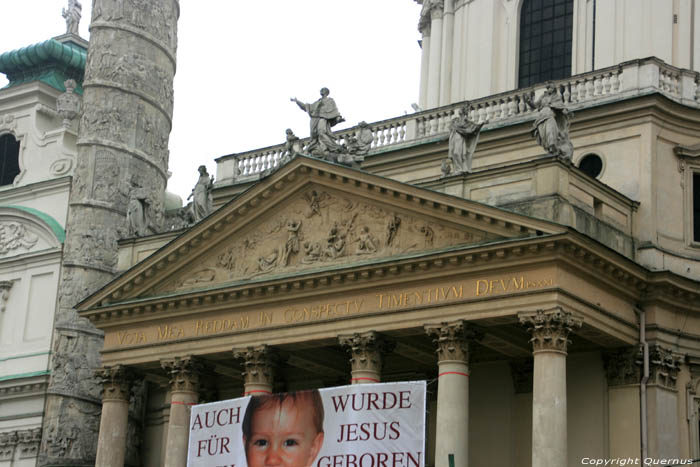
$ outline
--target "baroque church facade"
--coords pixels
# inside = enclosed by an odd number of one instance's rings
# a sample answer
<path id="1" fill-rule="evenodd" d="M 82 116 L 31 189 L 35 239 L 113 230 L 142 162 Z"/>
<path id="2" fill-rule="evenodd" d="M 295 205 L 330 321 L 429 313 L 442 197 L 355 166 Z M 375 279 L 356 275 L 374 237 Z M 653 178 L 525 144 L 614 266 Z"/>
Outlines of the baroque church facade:
<path id="1" fill-rule="evenodd" d="M 85 76 L 79 137 L 73 126 L 66 151 L 75 161 L 68 213 L 66 178 L 63 214 L 53 216 L 66 228 L 64 244 L 48 236 L 47 222 L 7 211 L 0 225 L 20 224 L 53 248 L 52 287 L 57 287 L 58 307 L 12 302 L 32 279 L 10 277 L 32 247 L 21 246 L 5 253 L 0 272 L 13 282 L 2 318 L 20 327 L 35 309 L 56 316 L 50 365 L 47 339 L 19 354 L 2 354 L 0 384 L 18 387 L 28 378 L 49 378 L 44 409 L 0 419 L 2 433 L 37 427 L 34 461 L 41 465 L 185 466 L 191 404 L 255 394 L 384 381 L 428 380 L 426 465 L 453 465 L 566 466 L 597 459 L 688 459 L 700 457 L 700 138 L 700 81 L 694 1 L 492 0 L 423 0 L 419 23 L 421 38 L 420 112 L 333 133 L 332 138 L 349 148 L 371 131 L 371 147 L 361 158 L 305 153 L 309 139 L 218 158 L 212 213 L 187 229 L 166 231 L 164 197 L 178 1 L 169 0 L 129 7 L 113 0 L 96 0 Z M 10 95 L 44 91 L 43 104 L 50 109 L 63 90 L 30 81 L 0 91 L 0 106 Z M 42 375 L 6 374 L 16 356 L 40 360 Z M 112 166 L 128 184 L 100 196 L 100 174 Z M 99 247 L 83 220 L 98 222 L 113 235 Z M 143 231 L 119 231 L 118 226 L 133 223 L 133 211 L 144 213 Z M 0 133 L 29 144 L 20 131 L 0 125 Z M 138 76 L 145 67 L 160 79 L 158 87 Z M 99 116 L 107 109 L 124 117 L 111 122 Z M 27 334 L 4 331 L 0 344 Z M 80 379 L 65 385 L 67 364 Z M 458 146 L 461 128 L 468 128 L 470 141 Z M 22 189 L 16 178 L 6 193 Z M 101 255 L 83 254 L 82 245 Z M 20 171 L 30 162 L 19 158 Z"/>

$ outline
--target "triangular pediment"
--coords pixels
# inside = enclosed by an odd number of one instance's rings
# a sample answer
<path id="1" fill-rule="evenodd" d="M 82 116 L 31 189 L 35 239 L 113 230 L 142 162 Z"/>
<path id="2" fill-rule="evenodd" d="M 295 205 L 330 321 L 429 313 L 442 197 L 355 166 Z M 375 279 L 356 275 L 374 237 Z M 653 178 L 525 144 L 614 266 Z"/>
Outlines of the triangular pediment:
<path id="1" fill-rule="evenodd" d="M 83 302 L 80 308 L 88 308 L 97 304 L 206 290 L 233 284 L 262 281 L 326 270 L 350 268 L 357 265 L 430 254 L 448 249 L 512 238 L 532 236 L 539 232 L 561 231 L 556 225 L 507 212 L 488 206 L 409 185 L 322 161 L 299 157 L 252 187 Z"/>

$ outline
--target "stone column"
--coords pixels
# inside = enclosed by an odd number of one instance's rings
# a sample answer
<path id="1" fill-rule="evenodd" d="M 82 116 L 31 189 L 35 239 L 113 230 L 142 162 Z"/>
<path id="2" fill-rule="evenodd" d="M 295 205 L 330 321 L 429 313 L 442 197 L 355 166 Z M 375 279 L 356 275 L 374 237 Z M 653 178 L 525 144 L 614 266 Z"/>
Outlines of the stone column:
<path id="1" fill-rule="evenodd" d="M 100 386 L 93 371 L 101 366 L 99 351 L 102 347 L 103 333 L 75 313 L 74 305 L 110 281 L 118 271 L 118 239 L 128 236 L 127 209 L 130 199 L 139 202 L 146 211 L 148 233 L 159 233 L 163 225 L 165 188 L 168 176 L 168 143 L 172 122 L 173 100 L 173 82 L 176 66 L 177 26 L 179 11 L 179 0 L 124 1 L 120 0 L 93 0 L 91 34 L 83 85 L 82 114 L 68 210 L 54 334 L 51 375 L 47 396 L 42 441 L 38 466 L 91 465 L 95 463 L 100 401 Z M 60 442 L 66 439 L 73 439 L 68 448 Z"/>
<path id="2" fill-rule="evenodd" d="M 454 465 L 467 467 L 468 463 L 468 434 L 469 374 L 469 341 L 480 338 L 480 334 L 463 320 L 455 322 L 424 326 L 427 334 L 435 337 L 434 341 L 437 345 L 438 365 L 439 371 L 436 430 L 435 467 L 448 467 L 449 454 L 454 456 Z"/>
<path id="3" fill-rule="evenodd" d="M 357 333 L 350 335 L 339 336 L 340 345 L 346 349 L 351 355 L 351 384 L 367 384 L 380 382 L 384 355 L 392 350 L 395 344 L 385 339 L 382 335 L 372 331 L 362 333 Z"/>
<path id="4" fill-rule="evenodd" d="M 171 397 L 164 465 L 166 467 L 186 467 L 187 459 L 191 406 L 198 403 L 200 380 L 204 367 L 200 361 L 193 357 L 192 356 L 161 361 L 161 365 L 170 378 L 170 385 Z"/>
<path id="5" fill-rule="evenodd" d="M 105 367 L 96 371 L 96 375 L 101 381 L 103 386 L 102 407 L 95 465 L 97 467 L 123 467 L 126 459 L 127 439 L 130 392 L 133 375 L 129 369 L 121 365 L 110 367 Z"/>
<path id="6" fill-rule="evenodd" d="M 647 384 L 648 456 L 652 458 L 676 458 L 681 457 L 679 440 L 680 436 L 679 429 L 680 422 L 678 411 L 678 388 L 677 382 L 680 366 L 685 356 L 658 345 L 651 345 L 649 350 L 650 370 L 650 376 Z"/>
<path id="7" fill-rule="evenodd" d="M 610 453 L 610 458 L 638 458 L 641 452 L 640 435 L 640 394 L 641 366 L 643 356 L 640 347 L 631 347 L 606 352 L 602 354 L 608 389 L 608 430 Z"/>
<path id="8" fill-rule="evenodd" d="M 439 106 L 440 92 L 442 57 L 442 34 L 443 0 L 438 1 L 434 1 L 430 12 L 431 18 L 431 35 L 429 55 L 430 55 L 428 75 L 427 108 L 434 108 Z"/>
<path id="9" fill-rule="evenodd" d="M 559 308 L 549 310 L 539 310 L 535 312 L 525 312 L 518 315 L 520 323 L 527 327 L 532 334 L 534 362 L 533 367 L 533 378 L 532 467 L 566 467 L 568 462 L 567 452 L 566 358 L 567 352 L 568 336 L 572 329 L 582 326 L 582 320 Z"/>
<path id="10" fill-rule="evenodd" d="M 263 344 L 262 345 L 240 349 L 233 349 L 234 358 L 243 360 L 245 370 L 243 371 L 244 381 L 244 396 L 251 395 L 257 395 L 272 394 L 274 381 L 274 376 L 277 365 L 279 361 L 279 357 L 275 349 Z"/>
<path id="11" fill-rule="evenodd" d="M 454 5 L 454 0 L 444 0 L 443 28 L 442 35 L 442 49 L 441 60 L 440 83 L 440 89 L 439 106 L 449 105 L 453 100 L 451 96 L 452 94 L 451 86 L 452 80 L 453 55 L 454 27 L 455 18 Z"/>

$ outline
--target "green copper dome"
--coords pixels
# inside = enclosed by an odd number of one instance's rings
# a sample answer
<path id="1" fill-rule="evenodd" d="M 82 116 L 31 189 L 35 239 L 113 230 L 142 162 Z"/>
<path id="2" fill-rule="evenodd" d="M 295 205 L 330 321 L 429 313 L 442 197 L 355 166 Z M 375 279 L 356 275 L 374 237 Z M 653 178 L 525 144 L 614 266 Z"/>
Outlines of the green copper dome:
<path id="1" fill-rule="evenodd" d="M 87 51 L 81 48 L 61 43 L 52 39 L 0 55 L 0 73 L 4 73 L 9 81 L 7 88 L 32 81 L 40 81 L 61 91 L 65 91 L 64 80 L 73 79 L 79 84 L 75 92 L 82 93 L 82 84 L 86 63 Z"/>

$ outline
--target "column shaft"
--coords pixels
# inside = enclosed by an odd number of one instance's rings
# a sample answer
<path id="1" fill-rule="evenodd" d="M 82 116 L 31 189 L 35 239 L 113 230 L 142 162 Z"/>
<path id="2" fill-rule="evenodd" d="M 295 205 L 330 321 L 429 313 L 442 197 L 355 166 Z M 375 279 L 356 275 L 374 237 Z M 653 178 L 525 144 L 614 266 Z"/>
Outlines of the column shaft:
<path id="1" fill-rule="evenodd" d="M 454 361 L 441 361 L 438 366 L 439 370 L 436 442 L 436 453 L 435 466 L 448 466 L 448 454 L 454 454 L 455 465 L 468 466 L 468 428 L 469 414 L 468 410 L 469 398 L 469 387 L 468 366 L 466 362 Z"/>
<path id="2" fill-rule="evenodd" d="M 533 436 L 532 467 L 565 467 L 567 463 L 567 412 L 566 389 L 566 353 L 541 351 L 534 354 L 533 383 Z"/>
<path id="3" fill-rule="evenodd" d="M 421 109 L 427 109 L 427 98 L 429 83 L 429 81 L 430 46 L 431 42 L 429 34 L 423 33 L 421 47 L 421 76 L 420 83 L 419 102 L 418 102 Z"/>
<path id="4" fill-rule="evenodd" d="M 434 9 L 432 12 L 430 48 L 430 57 L 428 75 L 428 89 L 427 108 L 434 108 L 439 106 L 440 94 L 440 87 L 441 77 L 440 77 L 442 61 L 442 9 Z"/>

